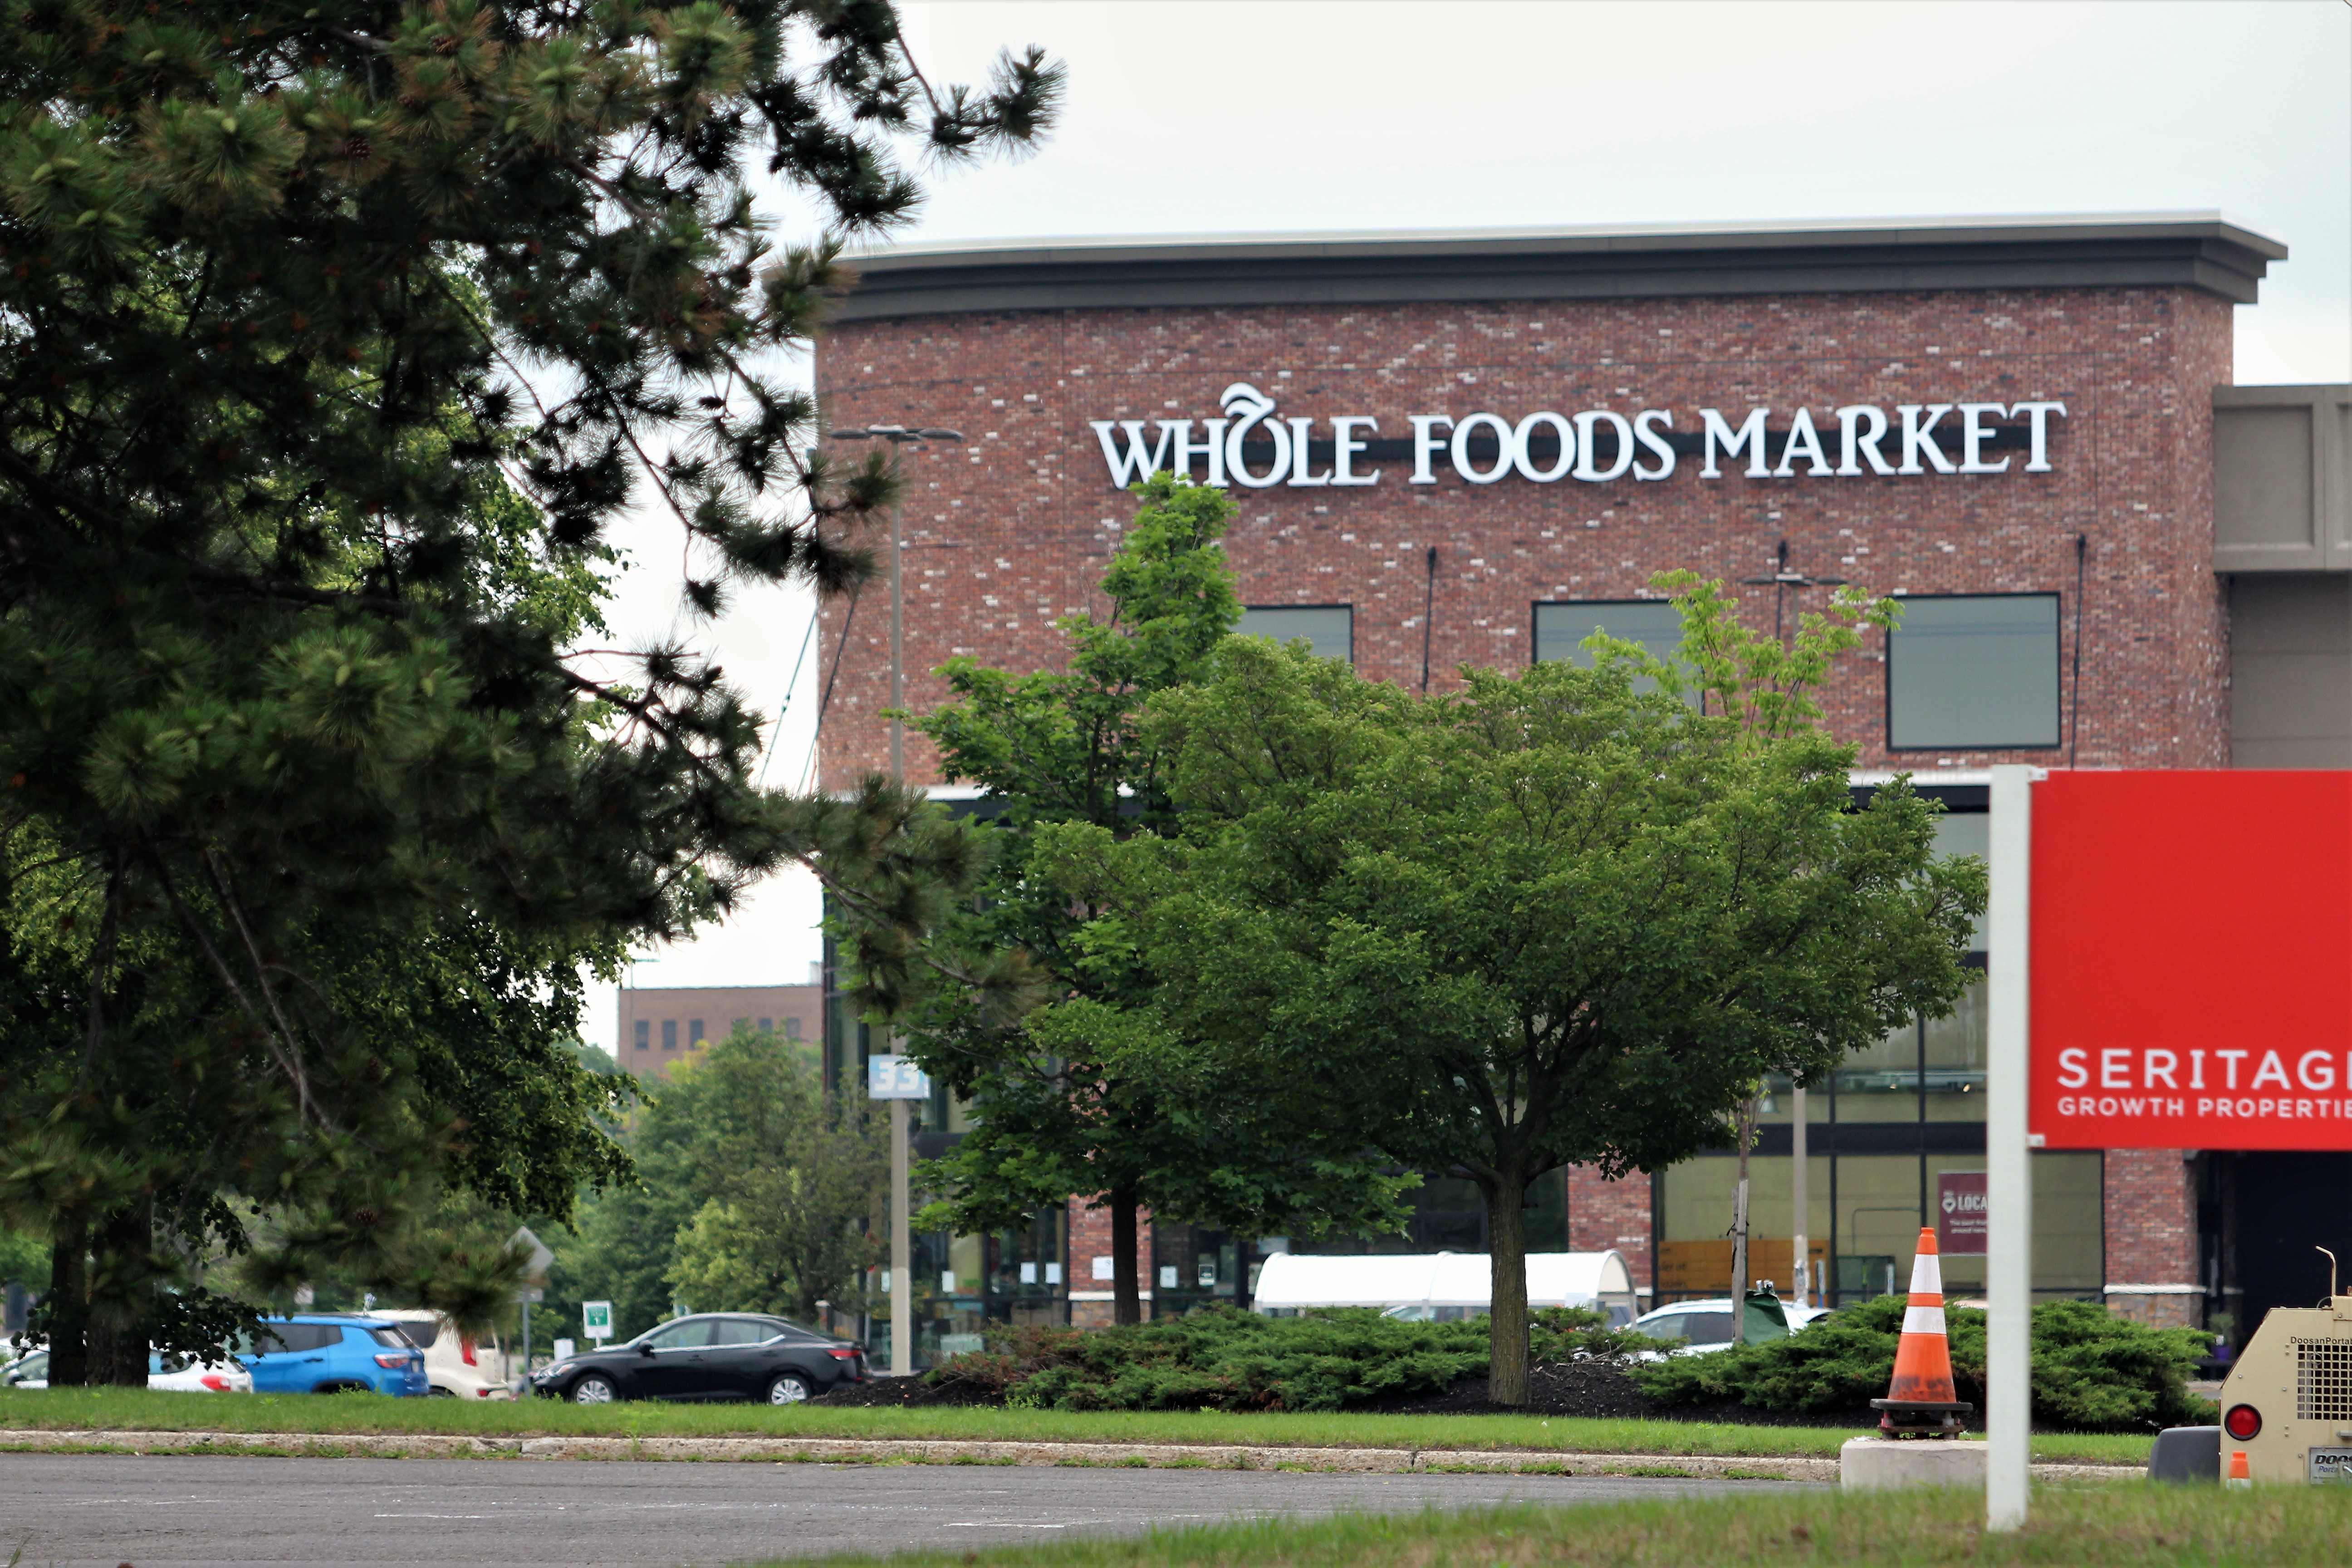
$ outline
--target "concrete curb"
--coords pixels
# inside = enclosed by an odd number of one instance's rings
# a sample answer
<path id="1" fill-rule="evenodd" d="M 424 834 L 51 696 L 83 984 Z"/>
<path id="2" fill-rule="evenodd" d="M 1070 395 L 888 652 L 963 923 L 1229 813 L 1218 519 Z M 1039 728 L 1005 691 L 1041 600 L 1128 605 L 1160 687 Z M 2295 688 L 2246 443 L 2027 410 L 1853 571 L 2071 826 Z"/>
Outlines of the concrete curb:
<path id="1" fill-rule="evenodd" d="M 792 1437 L 563 1436 L 519 1437 L 422 1434 L 297 1434 L 79 1430 L 0 1430 L 0 1451 L 396 1458 L 559 1458 L 601 1460 L 1205 1468 L 1395 1473 L 1495 1472 L 1838 1482 L 1837 1457 L 1604 1454 L 1523 1450 L 1363 1448 Z M 2044 1465 L 2032 1467 L 2039 1480 L 2072 1482 L 2137 1478 L 2139 1466 Z"/>

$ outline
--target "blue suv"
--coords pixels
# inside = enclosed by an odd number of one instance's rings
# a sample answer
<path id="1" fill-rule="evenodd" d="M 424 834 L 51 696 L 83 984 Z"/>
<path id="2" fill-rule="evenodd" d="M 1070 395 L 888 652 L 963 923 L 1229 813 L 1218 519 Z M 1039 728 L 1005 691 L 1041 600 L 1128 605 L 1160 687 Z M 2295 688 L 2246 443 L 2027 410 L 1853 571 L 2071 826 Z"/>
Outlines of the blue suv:
<path id="1" fill-rule="evenodd" d="M 251 1371 L 255 1393 L 318 1393 L 361 1391 L 400 1396 L 423 1396 L 431 1393 L 423 1353 L 394 1323 L 361 1317 L 303 1315 L 265 1320 L 253 1343 L 239 1350 L 238 1359 Z"/>

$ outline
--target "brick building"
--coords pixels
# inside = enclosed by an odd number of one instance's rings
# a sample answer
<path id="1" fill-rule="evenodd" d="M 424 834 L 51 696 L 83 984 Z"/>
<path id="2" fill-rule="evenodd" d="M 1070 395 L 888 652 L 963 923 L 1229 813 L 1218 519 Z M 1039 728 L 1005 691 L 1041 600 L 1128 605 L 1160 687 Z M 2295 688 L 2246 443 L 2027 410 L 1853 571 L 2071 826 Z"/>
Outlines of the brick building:
<path id="1" fill-rule="evenodd" d="M 807 1041 L 814 1055 L 822 1037 L 823 990 L 821 974 L 807 984 L 746 987 L 619 988 L 617 994 L 616 1057 L 622 1068 L 639 1077 L 657 1073 L 666 1077 L 679 1062 L 688 1061 L 710 1042 L 727 1037 L 738 1029 L 772 1032 L 787 1040 Z"/>
<path id="2" fill-rule="evenodd" d="M 902 448 L 905 670 L 910 707 L 941 700 L 930 670 L 956 653 L 1024 670 L 1058 659 L 1053 617 L 1102 608 L 1095 584 L 1132 505 L 1119 483 L 1160 467 L 1227 487 L 1241 508 L 1227 543 L 1252 632 L 1307 638 L 1370 677 L 1442 690 L 1458 668 L 1573 657 L 1596 626 L 1664 648 L 1674 623 L 1648 580 L 1676 566 L 1737 584 L 1751 623 L 1793 618 L 1843 580 L 1906 600 L 1905 626 L 1845 660 L 1825 695 L 1836 733 L 1859 746 L 1858 792 L 1901 770 L 1945 799 L 1949 847 L 1981 851 L 1990 763 L 2092 767 L 2352 766 L 2352 388 L 2231 386 L 2231 315 L 2285 247 L 2207 214 L 1916 224 L 1059 243 L 897 250 L 871 259 L 817 359 L 818 390 L 835 426 L 950 426 L 961 437 Z M 2037 1288 L 2170 1322 L 2267 1302 L 2272 1242 L 2248 1239 L 2296 1157 L 2117 1151 L 2037 1155 Z M 1898 1030 L 1810 1097 L 1810 1221 L 1822 1289 L 1850 1299 L 1899 1276 L 1941 1178 L 1983 1169 L 1981 990 L 1954 1017 Z M 1535 1245 L 1621 1248 L 1655 1299 L 1720 1290 L 1732 1163 L 1709 1156 L 1615 1184 L 1565 1172 L 1532 1226 Z M 887 605 L 826 608 L 823 778 L 836 788 L 885 761 L 890 630 Z M 1147 1279 L 1172 1302 L 1233 1291 L 1256 1238 L 1160 1235 Z M 1787 1249 L 1791 1142 L 1786 1086 L 1775 1086 L 1756 1163 L 1757 1227 Z M 1438 1183 L 1405 1247 L 1481 1246 L 1476 1205 Z M 1050 1225 L 1069 1310 L 1092 1311 L 1091 1211 Z M 972 1251 L 974 1289 L 937 1305 L 943 1325 L 993 1314 L 988 1238 L 936 1238 Z M 827 1039 L 837 1070 L 854 1070 L 859 1031 L 835 1017 Z M 934 778 L 919 737 L 908 737 L 909 777 Z M 957 1109 L 939 1106 L 926 1138 L 954 1137 Z M 1964 1293 L 1981 1261 L 1952 1258 L 1946 1272 Z"/>

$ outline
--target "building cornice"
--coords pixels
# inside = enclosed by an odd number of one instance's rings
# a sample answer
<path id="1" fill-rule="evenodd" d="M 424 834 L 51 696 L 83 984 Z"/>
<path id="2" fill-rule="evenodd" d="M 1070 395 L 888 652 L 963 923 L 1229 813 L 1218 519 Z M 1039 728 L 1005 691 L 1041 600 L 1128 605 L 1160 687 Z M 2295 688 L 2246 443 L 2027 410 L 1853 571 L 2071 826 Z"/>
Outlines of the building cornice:
<path id="1" fill-rule="evenodd" d="M 861 282 L 842 302 L 837 319 L 855 321 L 929 314 L 1066 310 L 1382 304 L 1916 290 L 2187 286 L 2240 303 L 2252 303 L 2268 264 L 2288 255 L 2284 245 L 2211 212 L 1794 224 L 1058 239 L 975 245 L 908 245 L 856 259 Z"/>

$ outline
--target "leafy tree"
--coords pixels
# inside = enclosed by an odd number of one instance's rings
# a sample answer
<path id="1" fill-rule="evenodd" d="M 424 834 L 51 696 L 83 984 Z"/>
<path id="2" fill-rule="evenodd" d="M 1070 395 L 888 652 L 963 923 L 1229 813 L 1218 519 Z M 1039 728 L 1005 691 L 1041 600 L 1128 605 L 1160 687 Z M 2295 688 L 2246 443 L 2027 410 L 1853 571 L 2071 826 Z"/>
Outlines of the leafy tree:
<path id="1" fill-rule="evenodd" d="M 973 1127 L 948 1156 L 925 1165 L 925 1183 L 945 1195 L 925 1221 L 967 1230 L 1001 1229 L 1079 1193 L 1111 1212 L 1116 1321 L 1140 1319 L 1136 1210 L 1256 1234 L 1298 1223 L 1377 1225 L 1392 1221 L 1401 1178 L 1372 1169 L 1343 1128 L 1287 1119 L 1286 1101 L 1224 1100 L 1213 1083 L 1179 1095 L 1118 1070 L 1120 1037 L 1160 979 L 1085 908 L 1034 876 L 1037 835 L 1052 824 L 1084 824 L 1110 841 L 1174 829 L 1167 747 L 1139 726 L 1145 701 L 1199 676 L 1240 615 L 1219 542 L 1235 508 L 1223 493 L 1162 473 L 1136 487 L 1140 503 L 1101 580 L 1108 616 L 1067 616 L 1055 624 L 1069 646 L 1066 669 L 1017 675 L 957 658 L 942 668 L 952 700 L 910 724 L 938 746 L 945 776 L 984 785 L 992 809 L 993 871 L 974 908 L 941 924 L 939 941 L 971 953 L 1018 952 L 1045 972 L 1054 1003 L 1027 1016 L 1012 1016 L 992 994 L 961 987 L 942 994 L 915 1017 L 911 1053 L 971 1104 Z"/>
<path id="2" fill-rule="evenodd" d="M 820 1300 L 848 1305 L 864 1299 L 864 1274 L 878 1257 L 867 1217 L 880 1212 L 889 1157 L 884 1126 L 863 1099 L 824 1096 L 821 1078 L 798 1048 L 770 1033 L 738 1033 L 679 1072 L 681 1105 L 663 1112 L 690 1125 L 684 1153 L 695 1174 L 688 1187 L 709 1194 L 676 1238 L 668 1280 L 679 1296 L 703 1310 L 759 1310 L 812 1317 Z"/>
<path id="3" fill-rule="evenodd" d="M 1049 117 L 1060 76 L 1037 52 L 1003 58 L 988 90 L 930 89 L 879 0 L 495 6 L 478 0 L 190 0 L 160 12 L 132 0 L 0 0 L 0 841 L 10 877 L 0 1207 L 36 1213 L 51 1237 L 56 1379 L 141 1382 L 151 1333 L 222 1333 L 235 1313 L 183 1290 L 195 1258 L 248 1248 L 257 1204 L 282 1242 L 271 1273 L 389 1268 L 436 1173 L 538 1204 L 604 1157 L 582 1128 L 601 1090 L 554 1054 L 562 974 L 728 908 L 745 882 L 789 861 L 814 869 L 852 920 L 904 948 L 971 869 L 966 837 L 880 784 L 841 802 L 763 795 L 751 779 L 760 727 L 717 670 L 676 644 L 627 658 L 577 648 L 596 597 L 601 528 L 642 489 L 684 535 L 684 598 L 708 615 L 735 584 L 797 581 L 840 592 L 871 570 L 856 534 L 894 490 L 885 463 L 839 472 L 813 452 L 814 404 L 761 368 L 807 339 L 850 275 L 841 244 L 906 219 L 921 194 L 891 153 L 910 133 L 940 158 L 1030 143 Z M 808 201 L 820 233 L 781 252 L 752 206 L 753 161 Z M 471 1312 L 499 1268 L 449 1254 L 449 1306 Z"/>
<path id="4" fill-rule="evenodd" d="M 1981 865 L 1932 858 L 1934 807 L 1898 781 L 1852 811 L 1846 779 L 1854 752 L 1820 732 L 1807 689 L 1857 632 L 1811 615 L 1789 648 L 1752 637 L 1717 589 L 1676 576 L 1685 622 L 1682 650 L 1710 710 L 1690 705 L 1676 670 L 1604 637 L 1600 668 L 1542 663 L 1516 677 L 1466 669 L 1461 692 L 1424 700 L 1328 662 L 1244 638 L 1222 647 L 1201 682 L 1155 698 L 1142 733 L 1169 758 L 1178 833 L 1118 839 L 1093 823 L 1057 824 L 1040 833 L 1040 870 L 1161 979 L 1151 995 L 1120 1000 L 1137 1017 L 1117 1068 L 1176 1100 L 1206 1080 L 1307 1100 L 1401 1164 L 1469 1178 L 1483 1194 L 1492 1240 L 1492 1393 L 1498 1404 L 1525 1403 L 1528 1331 L 1522 1204 L 1531 1180 L 1569 1162 L 1655 1170 L 1727 1138 L 1727 1119 L 1768 1071 L 1808 1081 L 1911 1015 L 1946 1011 L 1963 987 L 1970 921 L 1985 901 Z M 1884 619 L 1889 610 L 1845 600 L 1841 611 Z"/>
<path id="5" fill-rule="evenodd" d="M 819 1300 L 853 1309 L 864 1297 L 864 1274 L 878 1257 L 866 1220 L 878 1210 L 887 1157 L 884 1129 L 862 1100 L 825 1100 L 818 1074 L 796 1045 L 771 1033 L 738 1029 L 652 1089 L 626 1140 L 636 1177 L 607 1191 L 587 1209 L 578 1247 L 556 1246 L 558 1309 L 579 1298 L 614 1301 L 616 1331 L 631 1335 L 668 1315 L 669 1304 L 681 1300 L 702 1310 L 752 1310 L 811 1317 Z"/>

